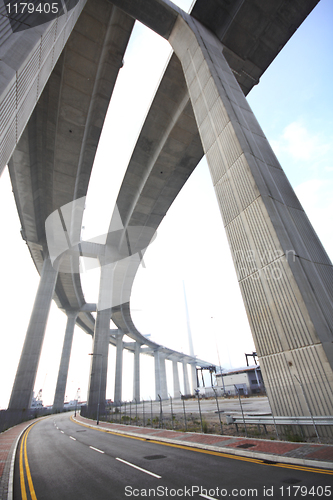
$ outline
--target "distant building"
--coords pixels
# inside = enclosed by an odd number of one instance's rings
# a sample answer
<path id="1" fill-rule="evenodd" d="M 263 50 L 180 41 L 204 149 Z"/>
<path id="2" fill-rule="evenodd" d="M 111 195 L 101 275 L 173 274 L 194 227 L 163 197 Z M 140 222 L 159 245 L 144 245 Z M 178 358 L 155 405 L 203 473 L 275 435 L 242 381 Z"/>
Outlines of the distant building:
<path id="1" fill-rule="evenodd" d="M 238 369 L 223 370 L 222 373 L 216 373 L 216 383 L 221 392 L 230 395 L 249 395 L 264 392 L 264 385 L 259 364 L 253 366 L 237 368 Z"/>

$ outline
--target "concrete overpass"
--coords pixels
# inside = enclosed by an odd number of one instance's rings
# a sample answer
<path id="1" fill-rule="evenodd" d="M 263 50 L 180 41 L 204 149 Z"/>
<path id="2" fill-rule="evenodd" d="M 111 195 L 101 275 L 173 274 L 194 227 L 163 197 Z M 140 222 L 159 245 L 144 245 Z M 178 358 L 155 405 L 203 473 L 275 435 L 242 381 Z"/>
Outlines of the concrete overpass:
<path id="1" fill-rule="evenodd" d="M 318 1 L 305 2 L 197 1 L 189 17 L 170 2 L 148 0 L 144 5 L 121 0 L 111 4 L 102 0 L 95 11 L 90 3 L 80 2 L 68 15 L 66 34 L 83 8 L 81 15 L 25 129 L 21 115 L 29 116 L 36 103 L 26 94 L 24 105 L 17 106 L 15 121 L 6 124 L 3 135 L 7 140 L 2 159 L 11 155 L 9 144 L 19 142 L 9 165 L 24 234 L 39 272 L 54 285 L 47 285 L 48 300 L 42 292 L 45 319 L 54 289 L 56 299 L 61 307 L 77 316 L 77 322 L 89 333 L 93 332 L 94 322 L 85 304 L 78 273 L 59 273 L 51 266 L 47 256 L 44 223 L 48 216 L 68 203 L 85 196 L 93 160 L 107 104 L 135 17 L 169 40 L 175 51 L 159 87 L 134 151 L 117 200 L 117 206 L 125 231 L 134 226 L 157 228 L 175 197 L 205 152 L 207 157 L 238 274 L 243 295 L 273 410 L 277 414 L 302 414 L 308 412 L 308 399 L 313 413 L 328 414 L 332 397 L 332 335 L 330 319 L 332 303 L 328 274 L 332 267 L 273 154 L 244 97 Z M 112 288 L 124 299 L 119 306 L 98 311 L 94 338 L 95 342 L 89 400 L 96 401 L 97 379 L 106 372 L 104 355 L 110 338 L 107 326 L 111 316 L 121 332 L 130 335 L 137 344 L 148 345 L 131 321 L 128 299 L 139 261 L 128 266 L 117 264 L 105 280 L 118 284 Z M 45 54 L 45 40 L 52 38 L 55 44 L 45 59 L 50 70 L 56 58 L 57 36 L 62 20 L 58 20 L 30 31 L 36 48 L 25 57 L 26 66 L 32 68 L 30 54 Z M 40 96 L 46 70 L 44 62 L 36 73 L 16 69 L 17 80 L 3 101 L 5 105 L 24 79 L 30 79 L 26 86 L 36 99 Z M 294 379 L 308 380 L 308 372 L 315 373 L 321 394 L 314 394 L 314 386 L 306 384 L 307 398 Z M 270 282 L 268 274 L 277 255 L 279 268 L 283 276 L 279 283 Z M 253 250 L 256 258 L 251 267 L 237 261 L 240 251 Z M 26 397 L 30 389 L 22 390 L 22 376 L 19 369 L 13 392 Z M 29 388 L 38 363 L 37 348 Z M 16 137 L 10 142 L 10 129 L 16 126 Z M 8 38 L 6 55 L 13 49 L 13 42 Z M 37 295 L 36 315 L 43 309 Z M 291 250 L 296 262 L 289 262 L 286 257 Z M 23 407 L 12 400 L 11 408 Z M 88 46 L 80 53 L 83 41 Z M 42 326 L 37 338 L 43 336 Z"/>

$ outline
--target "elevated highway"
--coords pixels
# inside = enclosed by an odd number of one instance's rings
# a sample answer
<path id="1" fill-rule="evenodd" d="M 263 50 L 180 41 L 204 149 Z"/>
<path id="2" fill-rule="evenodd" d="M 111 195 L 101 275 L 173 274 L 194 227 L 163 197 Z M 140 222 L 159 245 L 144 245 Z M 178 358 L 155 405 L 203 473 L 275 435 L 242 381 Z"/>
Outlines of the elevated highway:
<path id="1" fill-rule="evenodd" d="M 9 169 L 15 198 L 22 226 L 22 236 L 27 243 L 37 270 L 41 273 L 45 243 L 45 220 L 54 211 L 76 199 L 86 195 L 91 171 L 104 119 L 134 22 L 133 18 L 114 6 L 118 2 L 97 1 L 87 3 L 71 34 L 65 50 L 60 57 L 25 129 L 9 164 Z M 173 55 L 167 67 L 132 156 L 117 202 L 123 220 L 132 225 L 143 219 L 145 224 L 157 229 L 172 202 L 203 155 L 203 151 L 182 69 L 177 57 Z M 248 0 L 225 2 L 197 0 L 190 14 L 210 28 L 223 43 L 225 55 L 245 95 L 258 83 L 262 74 L 318 1 L 296 2 L 252 2 Z M 93 334 L 95 320 L 86 308 L 79 275 L 59 273 L 55 293 L 55 302 L 64 310 L 81 310 L 76 321 L 87 333 Z M 177 17 L 173 7 L 167 8 L 164 2 L 158 2 L 162 15 L 147 17 L 155 22 L 165 18 L 163 26 L 150 25 L 164 37 Z M 124 312 L 117 311 L 112 319 L 126 330 L 124 317 L 131 322 L 128 306 Z M 128 203 L 133 188 L 139 184 L 141 188 L 140 200 L 133 199 L 132 206 Z M 154 209 L 147 220 L 144 216 L 154 203 Z M 20 32 L 17 37 L 16 45 L 20 44 L 24 35 Z M 146 18 L 138 11 L 138 19 L 147 24 Z M 38 39 L 40 28 L 30 28 Z M 9 41 L 2 39 L 4 52 Z M 124 8 L 127 4 L 121 0 L 117 5 Z M 8 57 L 13 44 L 7 49 Z M 4 106 L 8 97 L 3 95 Z M 48 158 L 46 171 L 44 158 Z M 4 156 L 3 165 L 9 160 Z M 152 1 L 151 9 L 157 8 Z M 43 39 L 50 36 L 47 31 Z"/>
<path id="2" fill-rule="evenodd" d="M 139 20 L 170 41 L 177 54 L 171 56 L 134 150 L 117 199 L 117 207 L 125 232 L 131 227 L 137 226 L 157 229 L 178 193 L 205 152 L 212 164 L 220 153 L 223 158 L 217 171 L 212 166 L 212 174 L 231 246 L 235 249 L 244 236 L 235 237 L 229 226 L 240 210 L 246 211 L 250 197 L 262 195 L 270 222 L 274 217 L 270 203 L 282 204 L 296 210 L 300 208 L 282 175 L 276 162 L 250 112 L 244 98 L 291 36 L 319 1 L 315 0 L 300 1 L 228 0 L 197 0 L 189 17 L 169 1 L 148 0 L 143 4 L 126 0 L 93 2 L 79 2 L 77 8 L 83 10 L 36 105 L 33 100 L 27 98 L 26 117 L 30 119 L 17 138 L 18 143 L 9 163 L 9 167 L 22 226 L 22 233 L 40 274 L 48 256 L 44 224 L 48 216 L 70 203 L 86 195 L 92 165 L 107 107 L 135 19 Z M 216 96 L 220 94 L 239 141 L 245 136 L 244 148 L 246 160 L 250 153 L 257 163 L 263 161 L 269 167 L 249 167 L 257 185 L 244 189 L 240 200 L 226 187 L 226 194 L 222 195 L 222 168 L 231 168 L 234 148 L 238 147 L 230 135 L 225 151 L 218 153 L 207 130 L 208 122 L 201 100 L 209 100 L 200 84 L 205 78 L 205 64 L 210 65 L 211 80 L 218 88 Z M 154 344 L 138 332 L 131 318 L 129 303 L 131 289 L 140 259 L 127 265 L 117 263 L 112 271 L 113 290 L 120 298 L 119 304 L 104 314 L 106 323 L 111 318 L 122 333 L 128 335 L 139 344 L 182 360 L 184 355 Z M 76 311 L 78 324 L 88 333 L 96 335 L 95 321 L 84 299 L 79 273 L 58 273 L 53 277 L 56 302 L 67 312 Z M 321 339 L 326 355 L 330 357 L 327 323 L 331 306 L 327 282 L 310 277 L 311 271 L 303 266 L 302 272 L 315 283 L 315 302 L 321 292 L 325 302 L 319 313 L 311 311 L 311 324 L 317 322 L 318 333 L 302 333 L 295 344 L 288 337 L 277 350 L 283 357 L 286 350 L 311 345 L 310 337 Z M 249 290 L 242 288 L 256 342 L 271 328 L 272 319 L 268 318 L 264 334 L 251 298 L 256 294 L 261 305 L 277 292 Z M 269 387 L 273 387 L 271 359 L 275 347 L 262 350 Z M 236 173 L 236 167 L 228 179 L 234 191 L 243 174 L 251 186 L 248 170 Z M 290 222 L 285 222 L 288 238 L 298 247 L 297 254 L 306 260 L 302 242 L 293 240 Z M 102 369 L 102 360 L 96 355 L 93 359 L 94 387 Z M 183 44 L 190 44 L 186 50 L 191 54 L 195 77 L 189 73 L 189 63 L 185 58 Z M 214 117 L 213 132 L 219 136 L 223 111 Z M 319 257 L 320 265 L 330 265 L 321 250 L 313 250 Z M 136 241 L 140 250 L 149 244 L 140 235 Z M 224 90 L 215 82 L 219 64 Z M 195 54 L 210 62 L 196 66 Z M 108 334 L 106 341 L 117 345 L 117 337 Z M 261 238 L 253 233 L 250 245 L 259 243 Z M 3 162 L 10 156 L 9 148 L 3 148 Z M 277 239 L 286 242 L 286 238 L 279 227 Z M 295 269 L 296 283 L 298 287 L 303 279 Z M 304 221 L 293 216 L 299 231 Z M 49 32 L 51 24 L 43 28 L 42 40 Z M 260 221 L 253 219 L 254 231 L 259 231 Z M 280 318 L 278 327 L 282 332 L 285 318 Z M 294 314 L 298 324 L 300 315 L 296 306 Z M 279 373 L 285 370 L 282 359 L 278 368 Z M 241 285 L 246 287 L 245 276 L 240 276 Z M 304 402 L 300 401 L 297 411 L 303 411 Z M 289 217 L 278 208 L 279 217 Z M 75 226 L 81 228 L 81 220 L 79 215 Z M 213 120 L 213 110 L 208 110 L 209 119 Z M 282 255 L 285 255 L 285 243 L 282 243 Z M 10 123 L 2 135 L 8 134 Z M 279 402 L 274 410 L 280 412 Z M 185 38 L 179 40 L 180 31 Z M 2 98 L 5 104 L 8 93 Z M 328 410 L 319 404 L 324 412 Z"/>

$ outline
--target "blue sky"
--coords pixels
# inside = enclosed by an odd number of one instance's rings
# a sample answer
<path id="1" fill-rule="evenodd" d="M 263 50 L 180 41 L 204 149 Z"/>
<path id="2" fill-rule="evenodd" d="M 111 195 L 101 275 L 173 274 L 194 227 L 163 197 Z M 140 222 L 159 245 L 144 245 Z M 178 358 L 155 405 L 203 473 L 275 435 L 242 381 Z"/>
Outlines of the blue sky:
<path id="1" fill-rule="evenodd" d="M 159 229 L 157 239 L 145 254 L 146 269 L 140 269 L 134 286 L 132 298 L 133 316 L 142 334 L 151 334 L 152 339 L 172 348 L 188 351 L 185 311 L 182 286 L 185 281 L 195 354 L 218 364 L 217 346 L 222 365 L 237 367 L 245 364 L 244 352 L 250 352 L 254 348 L 206 162 L 202 161 L 176 200 Z M 333 132 L 332 101 L 333 5 L 331 0 L 322 0 L 278 56 L 248 97 L 249 102 L 330 256 L 333 257 Z M 121 81 L 110 106 L 110 117 L 106 124 L 104 138 L 94 166 L 95 171 L 87 201 L 84 239 L 103 233 L 107 230 L 111 210 L 140 127 L 169 52 L 168 43 L 138 25 L 119 77 Z M 0 296 L 2 307 L 0 367 L 0 408 L 6 408 L 38 282 L 38 277 L 26 246 L 19 233 L 20 228 L 6 171 L 0 181 L 0 228 L 3 240 L 11 243 L 11 251 L 5 243 L 0 248 L 3 266 Z M 53 304 L 46 334 L 35 390 L 43 387 L 44 403 L 52 403 L 66 320 Z M 67 397 L 72 400 L 79 386 L 84 399 L 87 391 L 91 346 L 91 338 L 76 327 L 68 383 Z M 152 359 L 144 356 L 142 360 L 142 377 L 146 389 L 143 396 L 153 395 Z M 126 353 L 124 357 L 126 387 L 123 398 L 131 398 L 132 357 Z M 88 301 L 97 301 L 97 284 L 88 274 L 83 276 Z M 112 397 L 115 352 L 111 347 L 109 358 L 108 397 Z"/>

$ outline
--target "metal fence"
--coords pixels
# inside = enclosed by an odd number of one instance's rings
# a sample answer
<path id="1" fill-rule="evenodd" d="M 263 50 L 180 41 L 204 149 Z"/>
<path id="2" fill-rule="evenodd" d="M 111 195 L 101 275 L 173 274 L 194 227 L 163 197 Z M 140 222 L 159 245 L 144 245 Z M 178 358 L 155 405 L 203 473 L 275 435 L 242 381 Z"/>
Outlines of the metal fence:
<path id="1" fill-rule="evenodd" d="M 233 403 L 235 410 L 232 415 L 222 409 L 225 404 L 225 398 L 218 397 L 216 392 L 214 397 L 202 400 L 198 392 L 195 398 L 187 399 L 182 397 L 175 399 L 170 396 L 168 400 L 162 400 L 160 396 L 157 401 L 151 399 L 143 401 L 115 402 L 107 406 L 103 419 L 115 423 L 162 429 L 231 435 L 243 435 L 249 437 L 264 437 L 274 439 L 286 439 L 293 441 L 300 441 L 308 437 L 314 437 L 320 442 L 318 429 L 324 426 L 329 429 L 328 436 L 333 431 L 333 417 L 327 417 L 274 417 L 270 411 L 265 414 L 247 414 L 244 407 L 248 398 L 239 395 L 235 398 L 229 398 L 228 401 Z"/>

